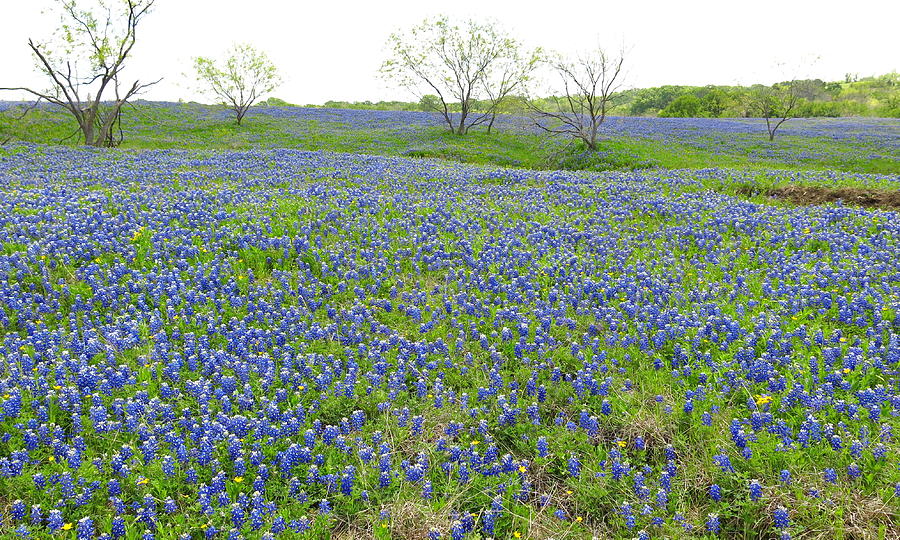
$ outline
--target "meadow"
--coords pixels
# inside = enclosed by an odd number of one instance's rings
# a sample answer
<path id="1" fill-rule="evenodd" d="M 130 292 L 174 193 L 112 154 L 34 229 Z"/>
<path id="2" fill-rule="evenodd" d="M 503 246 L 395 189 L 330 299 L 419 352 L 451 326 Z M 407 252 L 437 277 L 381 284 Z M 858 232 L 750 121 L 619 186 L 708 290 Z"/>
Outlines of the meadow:
<path id="1" fill-rule="evenodd" d="M 138 102 L 123 116 L 124 149 L 250 150 L 260 148 L 288 148 L 394 156 L 435 158 L 466 163 L 528 169 L 627 170 L 654 168 L 672 169 L 725 167 L 746 170 L 827 170 L 881 174 L 900 174 L 900 128 L 896 119 L 866 118 L 796 118 L 784 124 L 774 145 L 765 140 L 765 123 L 760 118 L 666 118 L 610 117 L 603 126 L 603 150 L 592 156 L 560 139 L 547 138 L 529 117 L 500 115 L 491 134 L 480 128 L 463 137 L 448 132 L 437 115 L 423 112 L 287 107 L 255 107 L 250 111 L 246 125 L 236 126 L 231 113 L 223 108 L 192 103 Z M 7 136 L 13 140 L 43 144 L 76 141 L 70 137 L 78 128 L 71 117 L 45 106 L 18 120 L 20 104 L 0 101 L 0 142 Z"/>
<path id="2" fill-rule="evenodd" d="M 427 113 L 257 107 L 238 129 L 219 108 L 188 104 L 143 104 L 126 124 L 123 150 L 48 145 L 72 131 L 64 119 L 47 110 L 4 128 L 18 139 L 0 148 L 0 534 L 5 538 L 201 539 L 278 538 L 475 539 L 498 538 L 900 538 L 900 214 L 896 209 L 837 203 L 804 206 L 766 195 L 780 186 L 850 188 L 895 193 L 900 189 L 900 125 L 895 119 L 791 119 L 771 144 L 759 119 L 609 119 L 600 157 L 581 154 L 543 136 L 523 118 L 502 117 L 492 134 L 450 135 Z"/>

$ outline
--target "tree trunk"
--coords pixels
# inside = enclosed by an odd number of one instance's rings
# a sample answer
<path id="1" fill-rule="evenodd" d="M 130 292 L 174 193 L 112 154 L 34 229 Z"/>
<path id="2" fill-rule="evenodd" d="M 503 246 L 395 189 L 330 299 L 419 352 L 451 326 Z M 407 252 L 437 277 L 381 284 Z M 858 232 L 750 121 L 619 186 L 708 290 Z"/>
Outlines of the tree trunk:
<path id="1" fill-rule="evenodd" d="M 588 149 L 592 152 L 597 150 L 597 131 L 596 127 L 592 127 L 589 140 L 587 142 Z"/>
<path id="2" fill-rule="evenodd" d="M 462 105 L 457 133 L 459 135 L 465 135 L 467 131 L 466 122 L 465 122 L 468 115 L 468 106 L 464 103 Z"/>
<path id="3" fill-rule="evenodd" d="M 487 130 L 487 134 L 491 134 L 493 124 L 496 118 L 496 113 L 493 113 L 490 122 L 488 123 Z"/>
<path id="4" fill-rule="evenodd" d="M 96 141 L 94 135 L 95 120 L 96 112 L 92 107 L 85 110 L 80 119 L 80 127 L 84 140 L 84 145 L 95 146 L 99 146 Z"/>
<path id="5" fill-rule="evenodd" d="M 96 138 L 98 146 L 112 147 L 116 146 L 113 134 L 113 129 L 116 123 L 119 119 L 120 113 L 123 103 L 119 102 L 115 102 L 111 110 L 110 109 L 99 124 L 99 131 Z"/>

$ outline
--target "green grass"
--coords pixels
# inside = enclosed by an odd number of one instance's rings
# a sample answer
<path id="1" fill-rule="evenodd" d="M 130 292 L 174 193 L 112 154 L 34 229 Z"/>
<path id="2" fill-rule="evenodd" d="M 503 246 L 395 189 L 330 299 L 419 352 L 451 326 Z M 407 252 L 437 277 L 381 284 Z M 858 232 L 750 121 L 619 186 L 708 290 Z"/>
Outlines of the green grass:
<path id="1" fill-rule="evenodd" d="M 123 124 L 125 138 L 121 148 L 140 150 L 163 149 L 218 150 L 244 150 L 258 148 L 287 148 L 441 159 L 474 164 L 533 169 L 628 170 L 657 167 L 667 169 L 695 169 L 717 167 L 756 171 L 773 170 L 831 170 L 863 173 L 900 174 L 900 160 L 893 155 L 873 157 L 864 143 L 823 137 L 780 136 L 771 142 L 762 134 L 700 134 L 695 138 L 661 140 L 647 137 L 601 135 L 599 153 L 588 156 L 581 144 L 520 129 L 495 130 L 491 133 L 476 129 L 464 136 L 453 134 L 443 127 L 414 126 L 403 129 L 397 126 L 361 128 L 329 120 L 318 121 L 307 118 L 280 118 L 266 114 L 251 114 L 239 125 L 221 114 L 225 109 L 189 103 L 171 107 L 141 102 L 127 109 Z M 74 120 L 60 112 L 35 110 L 19 120 L 10 112 L 0 115 L 0 139 L 48 144 L 78 144 Z"/>

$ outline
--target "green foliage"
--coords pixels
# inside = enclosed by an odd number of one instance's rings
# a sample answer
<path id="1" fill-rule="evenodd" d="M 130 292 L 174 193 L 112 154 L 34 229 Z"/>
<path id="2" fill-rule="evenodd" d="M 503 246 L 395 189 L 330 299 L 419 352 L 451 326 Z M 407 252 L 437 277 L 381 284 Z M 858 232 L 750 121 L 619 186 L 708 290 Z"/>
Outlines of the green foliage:
<path id="1" fill-rule="evenodd" d="M 679 96 L 686 92 L 685 87 L 666 85 L 667 86 L 656 87 L 645 89 L 641 89 L 634 91 L 630 94 L 626 94 L 626 98 L 631 96 L 629 109 L 631 115 L 638 116 L 653 114 L 663 109 Z"/>
<path id="2" fill-rule="evenodd" d="M 277 69 L 264 52 L 258 50 L 248 44 L 235 44 L 228 52 L 226 58 L 220 62 L 207 57 L 194 57 L 194 65 L 197 80 L 202 90 L 215 97 L 235 112 L 237 123 L 240 124 L 247 111 L 260 97 L 276 88 L 281 82 Z"/>
<path id="3" fill-rule="evenodd" d="M 796 117 L 822 117 L 863 116 L 889 118 L 900 118 L 900 86 L 896 72 L 882 76 L 859 79 L 852 83 L 811 81 L 798 103 Z M 700 99 L 701 106 L 697 117 L 735 117 L 752 116 L 752 112 L 746 109 L 746 97 L 752 87 L 722 86 L 693 87 L 689 86 L 665 86 L 643 89 L 632 89 L 619 92 L 609 114 L 623 116 L 663 116 L 662 111 L 682 95 L 690 94 Z M 321 105 L 307 105 L 311 107 L 322 107 L 363 110 L 420 111 L 434 111 L 440 99 L 432 94 L 425 94 L 418 102 L 390 101 L 370 102 L 329 101 Z M 501 106 L 499 112 L 510 114 L 524 114 L 526 110 L 523 96 L 510 96 Z M 488 100 L 472 100 L 471 110 L 477 112 L 489 111 L 491 105 Z M 533 98 L 536 104 L 545 108 L 553 104 L 555 97 Z M 460 112 L 459 103 L 450 103 L 447 108 L 452 112 Z M 275 106 L 287 106 L 286 101 L 279 104 L 263 102 Z"/>
<path id="4" fill-rule="evenodd" d="M 380 68 L 381 75 L 387 82 L 404 88 L 420 96 L 419 106 L 441 114 L 451 131 L 464 136 L 471 127 L 490 122 L 505 100 L 514 93 L 523 89 L 541 56 L 540 50 L 524 53 L 519 42 L 494 23 L 471 19 L 461 24 L 451 22 L 446 16 L 426 20 L 404 32 L 393 33 L 388 40 L 389 55 Z M 488 108 L 478 114 L 475 105 L 479 100 L 490 102 Z M 450 115 L 452 106 L 458 106 L 458 114 Z"/>
<path id="5" fill-rule="evenodd" d="M 732 100 L 728 92 L 716 87 L 707 87 L 705 92 L 701 98 L 701 109 L 708 117 L 721 117 L 727 110 Z"/>
<path id="6" fill-rule="evenodd" d="M 703 103 L 700 98 L 693 94 L 682 94 L 675 99 L 670 103 L 660 112 L 658 116 L 663 117 L 669 117 L 692 118 L 702 116 L 703 107 Z"/>
<path id="7" fill-rule="evenodd" d="M 286 101 L 282 99 L 274 97 L 269 97 L 269 98 L 258 103 L 259 106 L 280 107 L 296 107 L 297 105 Z"/>
<path id="8" fill-rule="evenodd" d="M 763 87 L 759 85 L 749 86 L 667 86 L 630 90 L 621 93 L 621 102 L 615 112 L 626 115 L 676 117 L 698 116 L 707 117 L 730 117 L 761 116 L 759 107 L 747 107 Z M 895 72 L 879 76 L 862 78 L 852 77 L 850 81 L 825 82 L 818 79 L 796 81 L 798 102 L 792 115 L 796 117 L 832 117 L 845 116 L 900 117 L 900 76 Z M 701 103 L 700 109 L 694 113 L 692 100 L 682 96 L 695 96 Z M 788 83 L 779 83 L 775 88 L 782 88 Z"/>

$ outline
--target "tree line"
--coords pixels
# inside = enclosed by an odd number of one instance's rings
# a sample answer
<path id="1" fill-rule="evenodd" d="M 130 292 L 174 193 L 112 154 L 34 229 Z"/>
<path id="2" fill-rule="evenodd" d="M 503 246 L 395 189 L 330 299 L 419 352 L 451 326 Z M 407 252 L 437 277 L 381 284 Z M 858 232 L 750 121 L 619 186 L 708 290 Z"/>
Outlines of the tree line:
<path id="1" fill-rule="evenodd" d="M 453 21 L 442 15 L 389 35 L 387 55 L 379 71 L 384 80 L 417 96 L 417 102 L 363 103 L 369 108 L 388 110 L 422 110 L 436 113 L 453 133 L 462 136 L 477 128 L 490 133 L 499 114 L 523 114 L 532 118 L 535 126 L 547 133 L 575 140 L 589 150 L 597 150 L 604 121 L 612 114 L 653 115 L 664 117 L 706 117 L 739 116 L 764 118 L 770 141 L 785 121 L 797 116 L 834 116 L 877 111 L 878 115 L 900 117 L 900 94 L 897 74 L 862 80 L 848 75 L 843 84 L 793 79 L 771 85 L 686 87 L 668 86 L 645 89 L 625 89 L 626 50 L 610 51 L 598 47 L 572 57 L 539 48 L 530 49 L 497 22 L 480 20 Z M 115 146 L 122 141 L 121 116 L 130 101 L 160 80 L 126 82 L 123 72 L 137 41 L 139 25 L 152 10 L 155 0 L 94 0 L 90 8 L 85 0 L 56 0 L 61 23 L 56 36 L 43 42 L 29 39 L 28 46 L 48 86 L 44 89 L 9 87 L 1 89 L 25 91 L 37 98 L 31 109 L 43 100 L 68 112 L 79 125 L 75 134 L 88 146 Z M 239 125 L 251 107 L 282 82 L 277 68 L 265 53 L 248 44 L 235 44 L 222 58 L 194 57 L 193 66 L 198 89 L 232 110 Z M 282 106 L 285 102 L 271 98 L 263 104 Z M 342 102 L 328 102 L 334 106 L 359 106 Z"/>
<path id="2" fill-rule="evenodd" d="M 681 86 L 675 84 L 656 87 L 627 89 L 620 92 L 610 112 L 617 116 L 717 118 L 739 117 L 752 118 L 757 114 L 749 105 L 749 94 L 760 89 L 765 85 L 740 86 L 729 85 Z M 900 118 L 900 74 L 889 73 L 882 75 L 842 81 L 826 82 L 819 79 L 797 81 L 804 89 L 799 97 L 796 116 L 805 118 L 859 116 Z M 431 109 L 427 101 L 436 98 L 427 95 L 425 101 L 328 101 L 321 105 L 312 104 L 304 106 L 313 107 L 393 111 L 425 111 Z M 527 113 L 524 96 L 515 95 L 502 108 L 505 114 L 523 115 Z M 486 110 L 491 104 L 476 99 L 473 106 L 478 111 Z M 457 107 L 453 104 L 450 109 L 456 113 Z"/>

